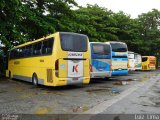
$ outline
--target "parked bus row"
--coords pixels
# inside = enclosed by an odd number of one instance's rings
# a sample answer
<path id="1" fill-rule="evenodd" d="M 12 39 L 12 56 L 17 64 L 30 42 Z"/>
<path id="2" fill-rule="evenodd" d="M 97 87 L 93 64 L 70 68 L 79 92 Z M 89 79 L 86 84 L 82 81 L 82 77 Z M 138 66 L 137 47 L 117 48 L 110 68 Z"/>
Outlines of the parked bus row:
<path id="1" fill-rule="evenodd" d="M 100 43 L 90 42 L 91 52 L 91 78 L 99 78 L 110 77 L 116 75 L 127 75 L 128 73 L 128 66 L 127 68 L 128 60 L 128 49 L 126 44 L 122 42 L 110 42 Z"/>
<path id="2" fill-rule="evenodd" d="M 140 54 L 129 51 L 128 54 L 128 70 L 132 71 L 139 70 L 156 70 L 156 57 L 154 56 L 141 56 Z"/>
<path id="3" fill-rule="evenodd" d="M 116 75 L 127 75 L 129 70 L 141 70 L 142 68 L 146 70 L 154 69 L 152 65 L 155 64 L 154 59 L 156 58 L 146 56 L 141 59 L 141 55 L 137 54 L 133 52 L 129 52 L 126 44 L 122 42 L 89 42 L 88 36 L 81 34 L 65 32 L 57 32 L 46 37 L 17 46 L 10 50 L 8 64 L 8 68 L 5 75 L 11 79 L 13 78 L 26 81 L 31 82 L 35 85 L 39 84 L 49 86 L 61 86 L 75 84 L 87 84 L 90 82 L 90 78 L 103 78 L 110 77 Z"/>

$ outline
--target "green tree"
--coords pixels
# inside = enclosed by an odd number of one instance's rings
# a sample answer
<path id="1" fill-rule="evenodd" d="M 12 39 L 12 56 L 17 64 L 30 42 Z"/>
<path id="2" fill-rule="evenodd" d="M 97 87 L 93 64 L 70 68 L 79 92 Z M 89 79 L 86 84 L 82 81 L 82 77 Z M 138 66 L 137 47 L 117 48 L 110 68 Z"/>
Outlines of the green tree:
<path id="1" fill-rule="evenodd" d="M 77 24 L 79 24 L 79 30 L 77 30 L 81 33 L 87 34 L 91 40 L 92 41 L 100 41 L 102 42 L 110 40 L 118 40 L 118 37 L 114 34 L 117 32 L 117 28 L 113 26 L 114 22 L 113 18 L 111 17 L 110 17 L 113 13 L 112 11 L 108 10 L 105 8 L 100 7 L 97 5 L 88 5 L 87 8 L 81 7 L 77 10 L 74 12 L 76 12 Z"/>
<path id="2" fill-rule="evenodd" d="M 21 9 L 20 11 L 21 1 L 19 0 L 1 0 L 0 5 L 0 39 L 2 43 L 3 44 L 5 45 L 7 49 L 6 50 L 9 48 L 11 48 L 14 43 L 14 42 L 23 41 L 23 34 L 22 36 L 19 28 L 19 26 L 20 16 L 21 12 L 20 14 Z"/>
<path id="3" fill-rule="evenodd" d="M 145 42 L 143 43 L 145 44 L 142 46 L 140 47 L 145 47 L 144 45 L 146 45 L 147 45 L 148 49 L 148 50 L 145 51 L 145 54 L 152 55 L 156 55 L 159 50 L 160 46 L 159 45 L 160 41 L 159 43 L 160 35 L 160 11 L 159 11 L 155 9 L 153 9 L 153 10 L 147 13 L 145 13 L 141 15 L 140 14 L 137 20 L 139 23 L 139 39 L 141 39 Z"/>

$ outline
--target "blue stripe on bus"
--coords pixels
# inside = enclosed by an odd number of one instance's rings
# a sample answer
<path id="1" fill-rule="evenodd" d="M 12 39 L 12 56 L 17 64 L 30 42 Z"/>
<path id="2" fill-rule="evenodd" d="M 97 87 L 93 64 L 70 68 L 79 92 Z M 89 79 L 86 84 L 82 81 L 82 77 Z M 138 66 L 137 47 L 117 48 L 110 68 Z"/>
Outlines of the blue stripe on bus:
<path id="1" fill-rule="evenodd" d="M 128 61 L 128 58 L 112 58 L 113 61 Z"/>
<path id="2" fill-rule="evenodd" d="M 112 52 L 112 56 L 128 56 L 128 54 L 126 53 L 122 54 L 118 54 L 118 52 Z"/>
<path id="3" fill-rule="evenodd" d="M 111 55 L 105 55 L 95 54 L 91 53 L 91 58 L 94 59 L 111 59 Z"/>
<path id="4" fill-rule="evenodd" d="M 102 71 L 102 72 L 106 71 L 110 71 L 110 64 L 99 60 L 96 60 L 92 59 L 92 67 L 93 67 L 98 71 Z"/>
<path id="5" fill-rule="evenodd" d="M 112 52 L 112 56 L 115 56 L 117 54 L 114 52 Z"/>
<path id="6" fill-rule="evenodd" d="M 112 76 L 121 75 L 127 75 L 128 74 L 128 70 L 113 70 L 112 72 Z"/>

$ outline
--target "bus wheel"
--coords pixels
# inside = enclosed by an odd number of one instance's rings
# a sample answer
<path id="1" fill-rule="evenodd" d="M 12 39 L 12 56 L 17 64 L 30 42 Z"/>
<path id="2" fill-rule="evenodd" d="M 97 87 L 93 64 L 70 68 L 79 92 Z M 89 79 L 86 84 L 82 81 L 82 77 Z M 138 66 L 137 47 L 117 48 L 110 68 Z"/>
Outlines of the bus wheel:
<path id="1" fill-rule="evenodd" d="M 9 71 L 9 79 L 12 79 L 11 75 L 11 71 Z"/>
<path id="2" fill-rule="evenodd" d="M 32 81 L 33 85 L 38 86 L 38 79 L 36 74 L 34 73 L 32 77 Z"/>

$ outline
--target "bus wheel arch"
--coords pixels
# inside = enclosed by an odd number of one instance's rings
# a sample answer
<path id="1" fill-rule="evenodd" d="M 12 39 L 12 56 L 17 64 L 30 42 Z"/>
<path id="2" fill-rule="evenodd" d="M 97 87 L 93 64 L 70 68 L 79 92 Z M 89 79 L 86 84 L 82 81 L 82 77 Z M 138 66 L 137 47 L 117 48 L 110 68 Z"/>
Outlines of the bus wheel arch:
<path id="1" fill-rule="evenodd" d="M 38 78 L 36 73 L 33 73 L 32 77 L 32 81 L 33 85 L 38 86 Z"/>

